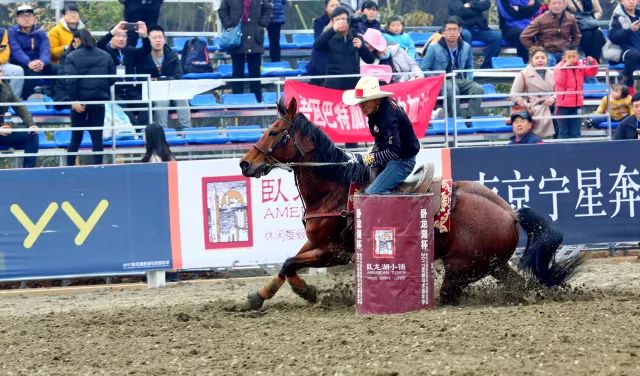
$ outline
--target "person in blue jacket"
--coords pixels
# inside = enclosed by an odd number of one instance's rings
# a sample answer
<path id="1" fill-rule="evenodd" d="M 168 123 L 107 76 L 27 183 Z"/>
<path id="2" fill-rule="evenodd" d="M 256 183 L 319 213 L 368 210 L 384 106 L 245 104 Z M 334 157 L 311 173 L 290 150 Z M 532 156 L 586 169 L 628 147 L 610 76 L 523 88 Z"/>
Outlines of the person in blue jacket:
<path id="1" fill-rule="evenodd" d="M 633 114 L 625 118 L 619 125 L 614 135 L 613 139 L 615 140 L 636 139 L 640 138 L 638 132 L 640 120 L 640 93 L 635 93 L 632 97 L 631 101 L 632 101 Z"/>
<path id="2" fill-rule="evenodd" d="M 35 25 L 35 14 L 33 8 L 29 5 L 20 5 L 16 10 L 15 15 L 17 24 L 13 26 L 9 29 L 9 43 L 11 51 L 10 59 L 11 63 L 21 66 L 24 70 L 26 76 L 51 75 L 55 75 L 56 71 L 53 65 L 50 64 L 51 57 L 49 40 L 45 31 Z M 26 79 L 22 91 L 22 98 L 26 100 L 34 91 L 34 87 L 38 84 L 38 79 Z"/>
<path id="3" fill-rule="evenodd" d="M 281 58 L 280 34 L 282 25 L 286 22 L 285 13 L 285 7 L 287 3 L 287 0 L 273 0 L 272 17 L 270 22 L 267 27 L 269 43 L 269 48 L 270 60 L 273 62 L 279 62 Z"/>
<path id="4" fill-rule="evenodd" d="M 510 139 L 510 144 L 536 144 L 543 143 L 541 138 L 532 133 L 533 121 L 531 114 L 524 110 L 512 113 L 510 117 L 514 135 Z"/>

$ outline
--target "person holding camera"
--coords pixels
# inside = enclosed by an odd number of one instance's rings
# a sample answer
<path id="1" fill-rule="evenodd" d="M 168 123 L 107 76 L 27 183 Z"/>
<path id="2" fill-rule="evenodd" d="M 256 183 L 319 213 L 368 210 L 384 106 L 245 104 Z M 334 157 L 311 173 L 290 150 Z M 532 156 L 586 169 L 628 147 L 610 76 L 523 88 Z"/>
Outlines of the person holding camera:
<path id="1" fill-rule="evenodd" d="M 319 38 L 314 42 L 313 48 L 318 50 L 325 51 L 328 56 L 325 71 L 326 75 L 337 75 L 360 74 L 360 59 L 369 64 L 375 62 L 375 57 L 365 45 L 363 41 L 349 25 L 349 15 L 347 10 L 342 7 L 337 7 L 332 14 L 332 27 L 321 34 Z M 359 78 L 355 77 L 329 77 L 325 79 L 323 86 L 330 88 L 343 90 L 354 88 Z"/>

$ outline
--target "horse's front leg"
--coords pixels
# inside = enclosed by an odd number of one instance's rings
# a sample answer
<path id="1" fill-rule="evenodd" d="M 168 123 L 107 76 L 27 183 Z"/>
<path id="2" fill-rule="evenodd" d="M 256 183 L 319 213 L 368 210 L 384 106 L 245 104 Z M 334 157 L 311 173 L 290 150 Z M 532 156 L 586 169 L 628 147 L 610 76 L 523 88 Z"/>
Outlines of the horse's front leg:
<path id="1" fill-rule="evenodd" d="M 274 296 L 287 279 L 289 281 L 294 292 L 309 301 L 315 300 L 315 290 L 311 288 L 297 275 L 297 271 L 304 267 L 325 266 L 323 263 L 328 257 L 328 253 L 322 250 L 317 248 L 308 241 L 307 241 L 295 256 L 286 260 L 281 269 L 271 280 L 257 290 L 248 294 L 248 301 L 249 309 L 260 309 L 266 299 L 270 299 Z"/>

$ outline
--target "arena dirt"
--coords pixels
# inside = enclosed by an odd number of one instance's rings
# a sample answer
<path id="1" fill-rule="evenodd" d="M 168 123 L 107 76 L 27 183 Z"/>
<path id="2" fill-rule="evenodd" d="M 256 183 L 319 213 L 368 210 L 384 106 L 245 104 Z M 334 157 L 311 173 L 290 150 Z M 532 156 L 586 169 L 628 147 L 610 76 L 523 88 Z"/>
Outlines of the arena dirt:
<path id="1" fill-rule="evenodd" d="M 238 312 L 237 308 L 248 291 L 257 288 L 265 279 L 226 280 L 211 284 L 180 283 L 163 289 L 103 291 L 65 296 L 4 297 L 0 301 L 0 375 L 116 374 L 121 375 L 363 375 L 640 375 L 640 263 L 613 264 L 590 261 L 572 281 L 572 287 L 560 290 L 535 290 L 519 293 L 497 286 L 489 280 L 477 284 L 466 294 L 462 306 L 388 316 L 358 316 L 354 313 L 351 277 L 347 275 L 307 278 L 319 287 L 322 293 L 317 304 L 309 305 L 293 295 L 287 286 L 259 312 Z"/>

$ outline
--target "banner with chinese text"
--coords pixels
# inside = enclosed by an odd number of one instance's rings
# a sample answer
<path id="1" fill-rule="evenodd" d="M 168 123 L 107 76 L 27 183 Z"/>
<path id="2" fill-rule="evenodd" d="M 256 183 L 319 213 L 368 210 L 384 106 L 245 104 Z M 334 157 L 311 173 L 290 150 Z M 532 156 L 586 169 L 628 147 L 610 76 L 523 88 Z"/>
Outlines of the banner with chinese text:
<path id="1" fill-rule="evenodd" d="M 370 134 L 366 118 L 358 106 L 348 106 L 342 103 L 342 90 L 331 89 L 287 79 L 284 86 L 285 97 L 287 101 L 294 96 L 298 102 L 298 111 L 302 113 L 313 123 L 324 130 L 335 143 L 360 142 L 369 142 L 373 140 Z M 428 127 L 437 98 L 440 94 L 444 76 L 436 76 L 383 86 L 381 90 L 393 92 L 393 97 L 404 108 L 413 124 L 416 135 L 420 138 L 424 135 Z"/>
<path id="2" fill-rule="evenodd" d="M 452 177 L 456 180 L 472 180 L 481 182 L 492 189 L 511 204 L 515 209 L 527 206 L 546 216 L 563 232 L 565 244 L 577 244 L 640 240 L 640 211 L 636 217 L 636 211 L 640 209 L 640 163 L 637 157 L 640 153 L 640 144 L 636 141 L 597 142 L 560 144 L 518 145 L 513 146 L 462 148 L 451 149 Z"/>

